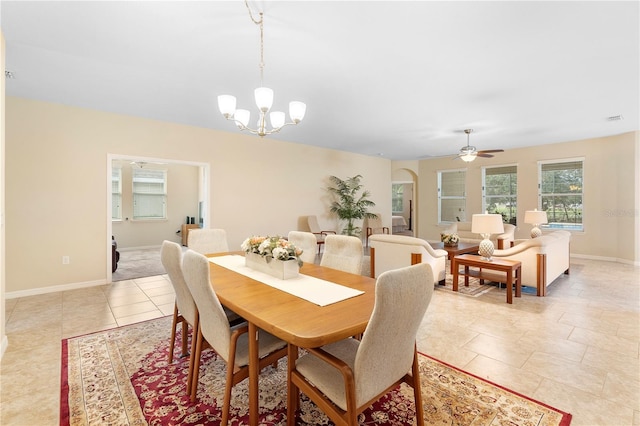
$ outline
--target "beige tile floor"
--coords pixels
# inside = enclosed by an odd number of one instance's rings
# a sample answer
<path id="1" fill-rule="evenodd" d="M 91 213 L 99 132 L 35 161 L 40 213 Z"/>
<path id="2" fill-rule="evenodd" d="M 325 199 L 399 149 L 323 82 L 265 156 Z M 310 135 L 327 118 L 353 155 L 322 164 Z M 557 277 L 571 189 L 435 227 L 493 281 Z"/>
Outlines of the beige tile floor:
<path id="1" fill-rule="evenodd" d="M 554 282 L 545 298 L 525 295 L 510 305 L 505 303 L 504 290 L 495 289 L 477 298 L 441 291 L 436 291 L 418 336 L 419 350 L 474 374 L 573 414 L 573 425 L 640 425 L 640 268 L 618 263 L 573 259 L 571 276 L 563 276 Z M 59 416 L 61 339 L 171 314 L 173 310 L 173 289 L 165 276 L 155 276 L 96 287 L 6 300 L 8 348 L 2 360 L 0 374 L 1 425 L 57 425 Z"/>

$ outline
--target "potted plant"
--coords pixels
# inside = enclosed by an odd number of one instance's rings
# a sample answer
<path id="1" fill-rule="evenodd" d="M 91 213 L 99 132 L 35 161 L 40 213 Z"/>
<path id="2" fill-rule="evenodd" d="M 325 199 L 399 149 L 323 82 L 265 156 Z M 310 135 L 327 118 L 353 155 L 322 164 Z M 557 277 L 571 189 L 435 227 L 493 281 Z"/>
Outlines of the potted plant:
<path id="1" fill-rule="evenodd" d="M 367 218 L 372 219 L 377 217 L 376 214 L 368 212 L 368 208 L 375 206 L 374 202 L 368 199 L 370 195 L 369 191 L 362 190 L 362 184 L 360 183 L 361 175 L 357 175 L 343 180 L 335 176 L 329 176 L 334 186 L 331 186 L 327 189 L 334 194 L 338 198 L 331 204 L 330 212 L 337 214 L 339 219 L 346 221 L 346 227 L 342 230 L 342 234 L 353 236 L 360 236 L 361 228 L 355 225 L 354 220 Z"/>

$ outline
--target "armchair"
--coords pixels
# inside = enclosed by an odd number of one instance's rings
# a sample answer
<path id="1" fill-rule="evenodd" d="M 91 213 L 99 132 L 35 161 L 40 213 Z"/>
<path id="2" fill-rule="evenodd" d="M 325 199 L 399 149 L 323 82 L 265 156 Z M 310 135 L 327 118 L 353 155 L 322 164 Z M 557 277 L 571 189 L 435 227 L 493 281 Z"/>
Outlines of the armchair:
<path id="1" fill-rule="evenodd" d="M 383 227 L 382 219 L 380 214 L 376 214 L 376 218 L 368 219 L 367 218 L 366 237 L 366 246 L 369 247 L 369 237 L 374 234 L 390 234 L 389 228 L 384 226 Z"/>
<path id="2" fill-rule="evenodd" d="M 420 263 L 428 263 L 431 267 L 434 281 L 444 285 L 447 254 L 446 250 L 433 249 L 427 241 L 414 237 L 395 235 L 387 235 L 379 234 L 370 236 L 371 257 L 371 277 L 376 278 L 381 274 L 386 271 Z"/>
<path id="3" fill-rule="evenodd" d="M 321 247 L 325 242 L 325 237 L 330 234 L 336 234 L 336 231 L 325 230 L 321 230 L 320 225 L 319 227 L 317 216 L 313 215 L 314 216 L 307 216 L 307 220 L 310 231 L 312 233 L 316 236 L 318 248 L 318 255 L 321 251 Z"/>

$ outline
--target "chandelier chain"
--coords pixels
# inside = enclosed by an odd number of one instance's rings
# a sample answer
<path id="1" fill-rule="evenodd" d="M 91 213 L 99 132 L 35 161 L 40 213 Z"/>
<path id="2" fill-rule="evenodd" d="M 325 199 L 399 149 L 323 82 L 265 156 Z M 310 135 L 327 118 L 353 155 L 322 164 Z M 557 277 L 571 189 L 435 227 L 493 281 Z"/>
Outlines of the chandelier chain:
<path id="1" fill-rule="evenodd" d="M 245 0 L 245 5 L 248 11 L 250 17 L 254 24 L 259 25 L 260 29 L 260 60 L 259 64 L 260 72 L 260 77 L 261 85 L 263 82 L 263 77 L 265 64 L 264 61 L 264 32 L 263 25 L 264 17 L 263 12 L 259 12 L 260 17 L 259 21 L 255 19 L 252 12 L 247 0 Z"/>

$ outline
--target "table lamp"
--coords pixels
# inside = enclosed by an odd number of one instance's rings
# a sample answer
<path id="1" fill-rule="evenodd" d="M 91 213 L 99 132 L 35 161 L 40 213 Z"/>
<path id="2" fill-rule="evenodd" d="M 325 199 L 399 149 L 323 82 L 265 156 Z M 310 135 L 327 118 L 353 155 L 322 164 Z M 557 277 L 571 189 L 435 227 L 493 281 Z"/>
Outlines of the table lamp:
<path id="1" fill-rule="evenodd" d="M 482 256 L 484 261 L 491 261 L 491 257 L 494 251 L 494 246 L 491 240 L 489 239 L 491 234 L 499 234 L 504 233 L 504 228 L 502 220 L 502 215 L 498 214 L 490 214 L 486 213 L 484 214 L 474 214 L 472 217 L 472 232 L 475 233 L 481 234 L 483 239 L 480 243 L 478 253 Z"/>
<path id="2" fill-rule="evenodd" d="M 533 228 L 531 230 L 531 238 L 535 238 L 541 236 L 542 232 L 539 227 L 540 224 L 544 224 L 548 222 L 547 215 L 545 211 L 538 211 L 536 208 L 532 211 L 525 211 L 524 222 L 528 224 L 533 224 Z"/>

